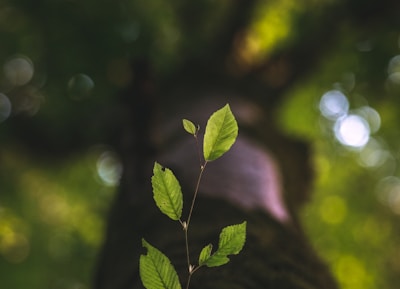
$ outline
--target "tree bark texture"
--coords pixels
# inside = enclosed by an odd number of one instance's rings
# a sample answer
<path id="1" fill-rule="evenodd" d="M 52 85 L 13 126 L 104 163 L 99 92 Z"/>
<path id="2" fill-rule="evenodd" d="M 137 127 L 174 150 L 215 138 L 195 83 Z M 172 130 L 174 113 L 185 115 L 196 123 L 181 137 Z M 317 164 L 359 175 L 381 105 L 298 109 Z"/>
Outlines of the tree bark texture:
<path id="1" fill-rule="evenodd" d="M 248 227 L 245 247 L 239 255 L 233 256 L 228 264 L 218 268 L 201 268 L 193 275 L 190 288 L 279 288 L 337 288 L 336 283 L 325 263 L 317 255 L 304 233 L 298 217 L 301 206 L 308 198 L 310 183 L 312 179 L 312 169 L 309 162 L 309 149 L 305 143 L 284 136 L 275 127 L 271 118 L 273 106 L 261 106 L 248 98 L 242 98 L 228 90 L 190 87 L 159 97 L 155 103 L 152 91 L 137 85 L 124 96 L 129 100 L 136 99 L 132 103 L 123 105 L 130 122 L 123 132 L 119 146 L 124 165 L 124 171 L 119 190 L 110 213 L 106 239 L 100 255 L 93 289 L 122 289 L 143 288 L 139 275 L 139 257 L 146 252 L 142 247 L 142 237 L 168 256 L 179 273 L 181 283 L 185 284 L 188 270 L 186 261 L 184 233 L 180 224 L 171 220 L 160 212 L 153 201 L 150 181 L 154 160 L 173 170 L 181 184 L 184 196 L 184 221 L 188 213 L 199 168 L 198 156 L 194 139 L 183 130 L 181 120 L 187 118 L 199 124 L 204 133 L 206 121 L 210 114 L 228 101 L 239 122 L 239 138 L 227 155 L 207 165 L 189 231 L 191 263 L 196 264 L 201 249 L 210 242 L 217 248 L 219 233 L 223 227 L 247 221 Z"/>

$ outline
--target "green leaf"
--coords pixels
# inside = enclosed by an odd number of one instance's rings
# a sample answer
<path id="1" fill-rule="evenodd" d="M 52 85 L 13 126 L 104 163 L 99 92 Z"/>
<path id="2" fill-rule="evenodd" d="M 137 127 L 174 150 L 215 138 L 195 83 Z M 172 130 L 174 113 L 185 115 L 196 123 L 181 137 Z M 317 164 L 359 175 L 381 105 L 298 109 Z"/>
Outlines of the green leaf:
<path id="1" fill-rule="evenodd" d="M 194 124 L 194 123 L 189 120 L 185 119 L 182 120 L 182 121 L 184 129 L 186 129 L 184 130 L 190 134 L 195 135 L 196 135 L 198 130 Z"/>
<path id="2" fill-rule="evenodd" d="M 205 160 L 210 161 L 214 160 L 220 157 L 229 150 L 235 141 L 238 134 L 238 126 L 235 118 L 228 103 L 225 106 L 212 114 L 207 123 L 205 131 L 203 147 L 203 151 Z"/>
<path id="3" fill-rule="evenodd" d="M 165 214 L 173 220 L 180 220 L 182 213 L 183 201 L 183 197 L 180 185 L 178 181 L 174 175 L 172 171 L 167 168 L 163 168 L 159 163 L 155 162 L 153 170 L 153 175 L 151 179 L 153 191 L 153 196 L 155 201 L 161 212 Z"/>
<path id="4" fill-rule="evenodd" d="M 147 255 L 141 255 L 140 259 L 139 268 L 140 276 L 143 284 L 145 288 L 150 289 L 181 289 L 181 285 L 176 271 L 172 265 L 169 259 L 161 252 L 143 239 L 142 240 L 143 247 L 147 248 Z"/>
<path id="5" fill-rule="evenodd" d="M 199 266 L 205 265 L 204 264 L 210 257 L 212 249 L 212 244 L 208 244 L 210 245 L 205 246 L 202 250 L 199 256 Z"/>
<path id="6" fill-rule="evenodd" d="M 215 267 L 220 266 L 229 262 L 228 255 L 235 255 L 239 253 L 242 249 L 245 243 L 246 237 L 246 222 L 242 222 L 244 223 L 228 226 L 223 229 L 220 235 L 219 240 L 219 246 L 217 251 L 208 258 L 206 258 L 200 263 L 210 267 Z M 208 249 L 203 248 L 202 252 L 205 257 L 207 252 L 203 252 Z"/>

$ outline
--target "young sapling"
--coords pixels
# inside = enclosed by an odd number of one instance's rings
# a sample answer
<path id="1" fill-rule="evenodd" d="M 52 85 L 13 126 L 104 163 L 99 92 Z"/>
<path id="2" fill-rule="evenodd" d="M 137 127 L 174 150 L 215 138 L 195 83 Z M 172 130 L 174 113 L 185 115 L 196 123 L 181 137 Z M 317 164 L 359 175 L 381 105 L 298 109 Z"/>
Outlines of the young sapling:
<path id="1" fill-rule="evenodd" d="M 246 220 L 240 224 L 232 225 L 223 228 L 219 236 L 218 248 L 214 252 L 211 244 L 206 245 L 200 252 L 197 265 L 192 264 L 189 252 L 188 234 L 192 215 L 204 170 L 209 162 L 217 159 L 227 152 L 235 142 L 238 134 L 238 126 L 228 103 L 225 106 L 213 113 L 207 121 L 203 141 L 203 154 L 199 148 L 198 135 L 201 127 L 186 119 L 182 120 L 184 130 L 195 138 L 199 156 L 200 170 L 187 219 L 182 220 L 183 196 L 180 184 L 172 171 L 155 162 L 151 180 L 154 200 L 160 211 L 171 219 L 180 223 L 185 235 L 185 247 L 188 270 L 188 276 L 185 289 L 189 288 L 192 275 L 201 267 L 215 267 L 223 265 L 229 262 L 229 255 L 236 255 L 242 250 L 246 239 Z M 139 272 L 143 284 L 146 289 L 182 289 L 177 272 L 167 256 L 143 239 L 142 244 L 147 250 L 147 254 L 140 257 Z"/>

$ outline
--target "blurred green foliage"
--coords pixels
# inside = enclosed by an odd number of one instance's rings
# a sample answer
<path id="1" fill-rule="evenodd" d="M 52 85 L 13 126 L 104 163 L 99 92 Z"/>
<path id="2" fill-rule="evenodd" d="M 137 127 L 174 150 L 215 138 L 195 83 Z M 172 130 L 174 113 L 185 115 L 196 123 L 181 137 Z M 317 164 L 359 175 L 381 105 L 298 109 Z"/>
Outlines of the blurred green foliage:
<path id="1" fill-rule="evenodd" d="M 0 211 L 0 266 L 2 274 L 2 287 L 7 288 L 25 288 L 28 284 L 33 288 L 86 288 L 89 283 L 97 252 L 102 240 L 102 233 L 105 228 L 104 223 L 104 216 L 114 189 L 103 184 L 97 175 L 96 163 L 100 155 L 101 150 L 93 149 L 82 155 L 71 156 L 68 161 L 57 163 L 44 161 L 28 154 L 20 148 L 6 146 L 1 148 L 1 177 L 2 189 Z"/>
<path id="2" fill-rule="evenodd" d="M 111 115 L 116 102 L 115 95 L 134 77 L 129 60 L 142 57 L 152 61 L 157 79 L 166 79 L 193 58 L 202 58 L 207 53 L 216 49 L 215 40 L 221 38 L 222 27 L 232 12 L 230 1 L 133 1 L 0 0 L 0 64 L 2 68 L 0 82 L 0 129 L 0 276 L 2 288 L 23 288 L 82 289 L 89 288 L 98 249 L 102 241 L 106 213 L 115 190 L 119 172 L 119 162 L 110 148 L 100 145 L 106 142 L 104 128 L 113 126 Z M 372 1 L 315 1 L 314 0 L 258 1 L 246 30 L 237 38 L 232 53 L 224 60 L 233 75 L 244 73 L 284 49 L 310 39 L 307 35 L 318 29 L 321 19 L 331 18 L 337 32 L 309 73 L 290 87 L 275 116 L 284 132 L 308 140 L 313 147 L 316 180 L 311 201 L 302 213 L 303 220 L 314 244 L 327 261 L 344 289 L 397 288 L 400 281 L 400 229 L 398 222 L 400 212 L 399 141 L 400 69 L 395 56 L 400 54 L 400 25 L 395 0 L 376 4 Z M 319 104 L 323 94 L 334 88 L 346 94 L 352 112 L 366 106 L 378 111 L 380 118 L 380 129 L 368 136 L 377 145 L 371 149 L 348 147 L 339 142 L 333 129 L 334 123 L 321 115 Z M 281 66 L 266 75 L 271 85 L 279 85 L 287 67 Z M 381 153 L 376 162 L 371 158 L 375 153 Z M 332 32 L 327 27 L 326 36 Z"/>
<path id="3" fill-rule="evenodd" d="M 399 264 L 398 260 L 399 245 L 398 214 L 388 202 L 383 200 L 382 194 L 385 194 L 382 184 L 389 176 L 398 176 L 398 137 L 397 132 L 398 116 L 397 99 L 393 98 L 392 92 L 384 88 L 384 82 L 380 83 L 380 88 L 371 88 L 370 76 L 362 78 L 364 63 L 359 60 L 360 52 L 351 48 L 353 44 L 344 38 L 343 43 L 338 43 L 338 51 L 334 51 L 328 60 L 322 64 L 317 73 L 291 91 L 292 97 L 281 106 L 277 116 L 284 131 L 308 140 L 312 144 L 314 155 L 314 168 L 316 177 L 311 200 L 302 214 L 307 230 L 318 250 L 329 263 L 342 288 L 395 288 L 398 281 Z M 367 151 L 366 147 L 354 148 L 344 146 L 335 137 L 332 125 L 322 116 L 318 106 L 322 96 L 326 91 L 340 86 L 347 94 L 352 110 L 371 104 L 379 113 L 381 119 L 380 130 L 370 136 L 369 143 L 379 141 L 379 147 L 372 151 Z M 379 149 L 383 149 L 389 156 L 382 155 L 376 165 L 367 166 L 362 158 L 370 156 Z M 350 71 L 358 79 L 352 88 L 346 91 L 346 77 Z M 393 186 L 390 190 L 393 198 L 391 202 L 396 203 L 397 186 Z M 381 70 L 377 73 L 382 78 L 386 76 L 386 72 Z M 386 46 L 388 42 L 377 42 L 377 46 Z M 396 42 L 397 36 L 390 43 Z"/>

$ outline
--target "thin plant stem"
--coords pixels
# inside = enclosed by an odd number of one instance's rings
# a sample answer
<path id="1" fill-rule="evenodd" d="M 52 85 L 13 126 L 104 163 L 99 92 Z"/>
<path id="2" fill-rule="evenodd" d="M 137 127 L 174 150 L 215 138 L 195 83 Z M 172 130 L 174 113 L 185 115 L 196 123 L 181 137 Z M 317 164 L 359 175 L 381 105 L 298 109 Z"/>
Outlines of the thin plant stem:
<path id="1" fill-rule="evenodd" d="M 207 164 L 207 160 L 204 160 L 204 164 L 201 155 L 200 147 L 199 144 L 197 134 L 194 135 L 194 136 L 198 153 L 200 168 L 200 170 L 195 189 L 190 209 L 188 216 L 187 221 L 182 223 L 183 228 L 185 232 L 185 240 L 186 252 L 188 268 L 189 274 L 186 286 L 186 289 L 188 289 L 191 279 L 192 274 L 199 268 L 199 266 L 195 267 L 192 266 L 190 260 L 189 244 L 188 237 L 188 232 L 191 219 L 193 213 L 194 207 L 199 189 L 204 170 L 205 170 Z"/>
<path id="2" fill-rule="evenodd" d="M 197 135 L 195 134 L 194 136 L 196 144 L 197 151 L 198 155 L 199 161 L 200 166 L 202 166 L 203 160 L 202 162 L 201 152 L 198 139 Z"/>
<path id="3" fill-rule="evenodd" d="M 188 235 L 188 228 L 186 224 L 186 222 L 184 226 L 185 235 L 185 239 L 186 253 L 188 269 L 190 275 L 191 275 L 191 271 L 190 256 L 189 250 Z"/>
<path id="4" fill-rule="evenodd" d="M 190 284 L 192 273 L 189 273 L 188 279 L 186 285 L 186 289 L 188 289 Z"/>
<path id="5" fill-rule="evenodd" d="M 188 236 L 188 232 L 192 214 L 193 212 L 194 206 L 197 196 L 199 189 L 200 184 L 205 167 L 206 167 L 207 162 L 206 160 L 203 166 L 202 164 L 200 171 L 197 182 L 189 213 L 187 221 L 183 223 L 183 228 L 185 232 L 185 241 L 186 251 L 187 261 L 189 273 L 191 273 L 192 269 L 192 266 L 190 260 L 189 245 Z"/>
<path id="6" fill-rule="evenodd" d="M 186 289 L 188 289 L 190 284 L 191 278 L 195 271 L 196 271 L 203 266 L 198 265 L 200 266 L 195 267 L 190 271 L 186 285 Z"/>
<path id="7" fill-rule="evenodd" d="M 208 162 L 206 161 L 205 160 L 204 165 L 201 165 L 200 170 L 199 176 L 198 177 L 196 186 L 190 209 L 187 221 L 187 226 L 188 228 L 191 220 L 191 219 L 194 207 L 195 202 L 198 194 L 199 188 L 203 174 L 204 171 Z"/>

